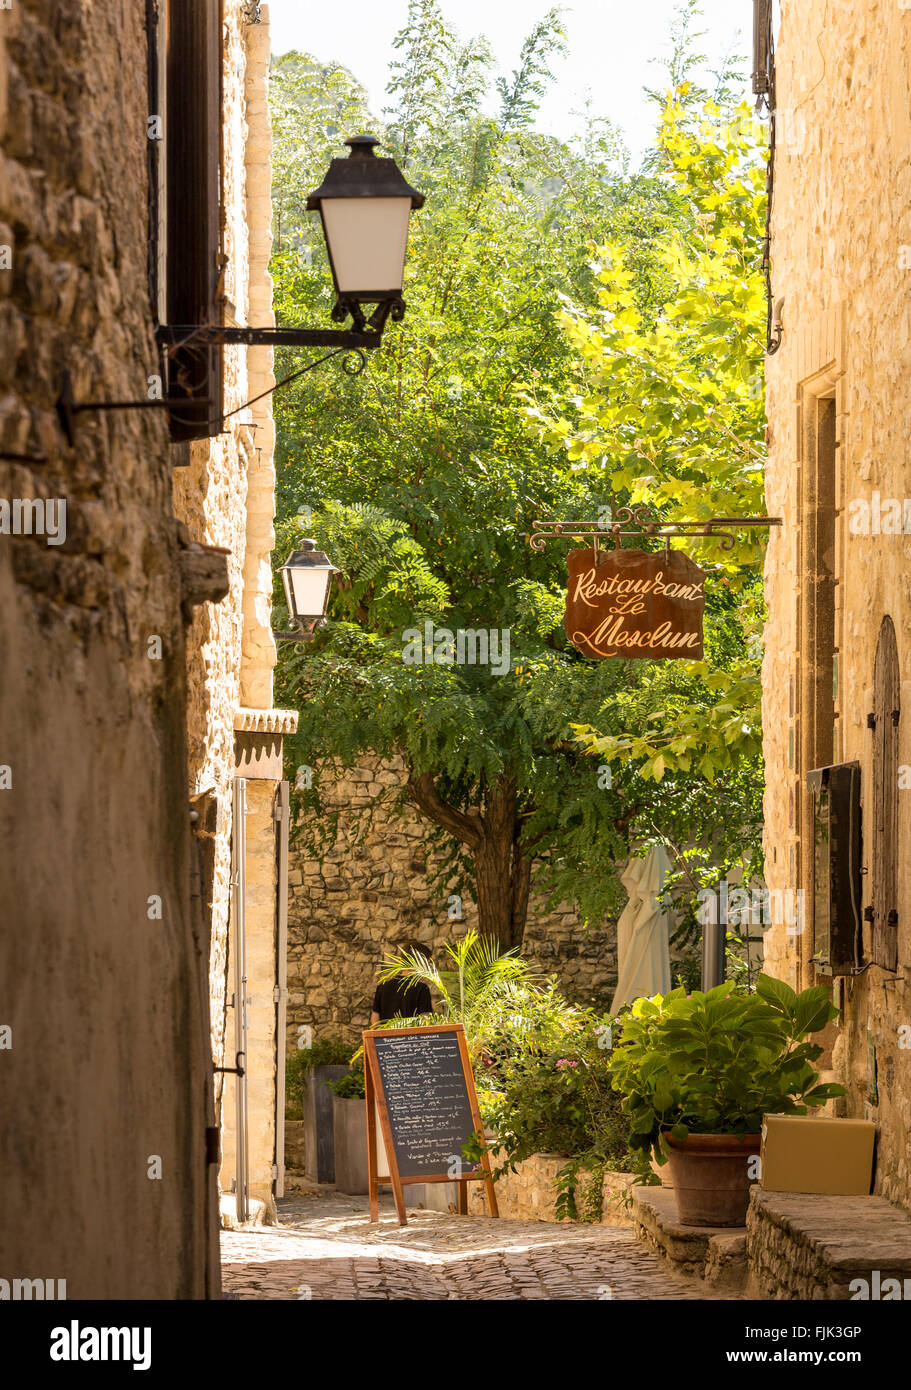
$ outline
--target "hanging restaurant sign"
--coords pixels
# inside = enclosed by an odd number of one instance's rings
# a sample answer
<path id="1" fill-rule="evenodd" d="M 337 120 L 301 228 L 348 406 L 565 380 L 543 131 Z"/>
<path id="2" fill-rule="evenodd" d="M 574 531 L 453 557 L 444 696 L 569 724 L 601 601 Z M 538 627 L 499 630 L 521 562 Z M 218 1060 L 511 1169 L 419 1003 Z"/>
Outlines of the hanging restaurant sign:
<path id="1" fill-rule="evenodd" d="M 579 548 L 568 553 L 569 582 L 565 621 L 567 637 L 580 652 L 591 658 L 611 657 L 702 660 L 705 573 L 683 552 L 667 550 L 651 553 L 626 548 L 608 552 Z"/>
<path id="2" fill-rule="evenodd" d="M 670 550 L 671 536 L 714 538 L 723 550 L 732 550 L 737 530 L 781 525 L 781 517 L 714 517 L 701 521 L 662 522 L 654 518 L 646 507 L 620 507 L 608 529 L 595 522 L 537 521 L 529 542 L 533 549 L 543 550 L 548 539 L 570 539 L 593 542 L 590 548 L 571 550 L 567 557 L 569 576 L 565 621 L 568 640 L 589 658 L 622 657 L 628 659 L 702 659 L 706 573 L 683 552 Z M 663 538 L 666 548 L 655 552 L 621 548 L 622 537 Z M 615 550 L 599 550 L 600 537 L 613 539 Z"/>

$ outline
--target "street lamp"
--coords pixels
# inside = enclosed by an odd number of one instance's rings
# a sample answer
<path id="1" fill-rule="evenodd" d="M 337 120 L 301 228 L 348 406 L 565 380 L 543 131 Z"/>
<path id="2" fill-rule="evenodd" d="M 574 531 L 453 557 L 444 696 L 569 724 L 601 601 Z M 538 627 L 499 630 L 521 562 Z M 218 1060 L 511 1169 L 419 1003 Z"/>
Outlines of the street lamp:
<path id="1" fill-rule="evenodd" d="M 299 549 L 294 549 L 280 570 L 282 576 L 288 610 L 295 627 L 291 632 L 272 630 L 276 639 L 287 641 L 311 641 L 315 631 L 324 625 L 332 575 L 339 572 L 324 553 L 316 548 L 316 541 L 304 538 Z"/>
<path id="2" fill-rule="evenodd" d="M 338 299 L 331 316 L 340 323 L 350 314 L 356 330 L 381 332 L 389 315 L 397 322 L 405 315 L 402 287 L 411 210 L 423 207 L 425 197 L 408 184 L 393 158 L 379 158 L 374 152 L 380 141 L 370 135 L 361 135 L 346 141 L 351 153 L 347 158 L 334 158 L 321 186 L 309 196 L 306 209 L 320 213 Z M 378 306 L 366 321 L 361 306 L 366 303 Z"/>
<path id="3" fill-rule="evenodd" d="M 379 142 L 371 135 L 361 135 L 348 140 L 349 157 L 333 159 L 320 187 L 308 197 L 307 210 L 320 212 L 337 298 L 330 317 L 339 325 L 350 315 L 353 324 L 343 328 L 316 328 L 290 324 L 270 328 L 217 323 L 158 324 L 157 338 L 172 358 L 230 346 L 256 346 L 330 349 L 326 357 L 321 357 L 280 381 L 278 387 L 339 354 L 347 364 L 353 352 L 365 363 L 364 352 L 379 348 L 387 321 L 401 321 L 405 312 L 402 288 L 411 211 L 424 206 L 424 196 L 408 184 L 393 158 L 377 157 L 374 151 Z M 64 383 L 57 409 L 71 445 L 78 412 L 88 411 L 179 407 L 186 402 L 183 394 L 171 399 L 118 402 L 73 402 L 68 383 Z M 207 365 L 198 391 L 187 392 L 202 407 L 209 392 L 211 372 Z M 362 306 L 369 304 L 376 306 L 368 319 Z M 206 425 L 218 424 L 220 433 L 224 420 L 211 420 Z M 217 306 L 212 307 L 213 317 L 221 313 Z"/>

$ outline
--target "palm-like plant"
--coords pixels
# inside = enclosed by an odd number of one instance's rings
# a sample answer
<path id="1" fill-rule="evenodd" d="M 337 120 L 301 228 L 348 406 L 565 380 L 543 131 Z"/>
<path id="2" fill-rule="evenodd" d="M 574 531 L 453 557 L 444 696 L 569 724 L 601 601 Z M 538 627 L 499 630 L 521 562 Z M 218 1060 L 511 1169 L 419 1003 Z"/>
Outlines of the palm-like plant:
<path id="1" fill-rule="evenodd" d="M 442 968 L 417 951 L 405 951 L 385 956 L 379 978 L 384 981 L 400 976 L 429 985 L 439 996 L 439 1007 L 432 1017 L 433 1022 L 457 1022 L 463 1026 L 473 1058 L 506 1041 L 512 1047 L 541 1047 L 581 1026 L 583 1013 L 560 997 L 554 984 L 517 954 L 517 949 L 506 950 L 496 938 L 480 936 L 473 928 L 459 941 L 444 945 Z M 396 1019 L 392 1026 L 407 1026 L 422 1020 Z"/>

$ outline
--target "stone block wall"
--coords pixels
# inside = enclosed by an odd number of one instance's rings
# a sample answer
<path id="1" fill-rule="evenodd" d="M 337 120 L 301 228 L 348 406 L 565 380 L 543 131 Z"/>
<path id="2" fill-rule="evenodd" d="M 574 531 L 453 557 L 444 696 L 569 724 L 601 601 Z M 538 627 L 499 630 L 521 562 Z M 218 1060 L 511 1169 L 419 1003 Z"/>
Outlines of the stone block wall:
<path id="1" fill-rule="evenodd" d="M 274 428 L 270 390 L 274 384 L 272 347 L 227 347 L 223 351 L 225 429 L 220 434 L 190 445 L 190 465 L 174 473 L 174 509 L 194 540 L 229 549 L 229 593 L 221 603 L 198 609 L 188 633 L 187 663 L 190 796 L 215 801 L 212 832 L 209 973 L 212 1057 L 217 1066 L 233 1064 L 235 1027 L 233 957 L 233 796 L 238 738 L 255 731 L 275 734 L 279 770 L 281 736 L 296 727 L 296 712 L 272 709 L 275 648 L 271 627 L 273 521 L 275 509 Z M 225 323 L 262 328 L 273 327 L 272 284 L 268 269 L 271 246 L 271 135 L 269 111 L 270 30 L 268 5 L 261 5 L 257 21 L 242 0 L 224 0 L 222 183 Z M 276 825 L 273 815 L 278 773 L 247 765 L 245 944 L 248 990 L 247 1106 L 250 1191 L 271 1217 L 276 1107 Z M 222 1134 L 221 1184 L 228 1190 L 236 1169 L 234 1078 L 218 1072 L 215 1089 Z"/>
<path id="2" fill-rule="evenodd" d="M 464 935 L 478 920 L 473 903 L 463 901 L 461 921 L 448 917 L 454 906 L 433 896 L 427 882 L 432 859 L 428 825 L 415 809 L 408 808 L 401 819 L 392 816 L 386 804 L 379 802 L 370 831 L 362 841 L 356 840 L 356 811 L 396 793 L 405 779 L 401 764 L 366 756 L 355 769 L 339 775 L 330 786 L 324 772 L 320 785 L 324 806 L 339 813 L 337 839 L 322 864 L 292 847 L 290 882 L 288 1048 L 298 1047 L 301 1025 L 311 1026 L 314 1036 L 338 1034 L 354 1039 L 368 1023 L 378 968 L 386 952 L 410 937 L 425 942 L 433 950 Z M 574 1001 L 608 1007 L 616 981 L 616 933 L 614 927 L 586 928 L 572 909 L 545 910 L 541 895 L 532 892 L 523 952 L 544 974 L 556 973 L 565 992 Z"/>
<path id="3" fill-rule="evenodd" d="M 783 299 L 783 345 L 767 362 L 769 463 L 767 473 L 767 511 L 785 522 L 771 533 L 765 573 L 769 611 L 764 660 L 765 876 L 771 889 L 810 891 L 813 846 L 801 752 L 807 717 L 800 704 L 813 674 L 813 644 L 801 629 L 815 568 L 800 559 L 812 527 L 815 412 L 821 399 L 834 401 L 836 526 L 834 551 L 837 676 L 834 760 L 860 762 L 862 769 L 864 906 L 872 901 L 873 737 L 869 729 L 876 644 L 885 614 L 895 622 L 901 679 L 900 766 L 911 767 L 911 534 L 857 534 L 849 527 L 854 502 L 911 498 L 911 292 L 911 10 L 904 4 L 862 0 L 782 0 L 777 62 L 778 148 L 775 166 L 772 238 L 773 297 Z M 853 978 L 835 982 L 836 1001 L 844 1010 L 842 1025 L 825 1039 L 834 1048 L 831 1065 L 850 1091 L 841 1112 L 879 1123 L 877 1191 L 911 1210 L 911 1047 L 911 912 L 911 790 L 899 791 L 898 972 L 894 975 L 875 964 Z M 798 987 L 815 982 L 810 911 L 803 936 L 773 927 L 765 936 L 766 967 Z M 863 923 L 863 964 L 871 961 L 871 926 Z"/>

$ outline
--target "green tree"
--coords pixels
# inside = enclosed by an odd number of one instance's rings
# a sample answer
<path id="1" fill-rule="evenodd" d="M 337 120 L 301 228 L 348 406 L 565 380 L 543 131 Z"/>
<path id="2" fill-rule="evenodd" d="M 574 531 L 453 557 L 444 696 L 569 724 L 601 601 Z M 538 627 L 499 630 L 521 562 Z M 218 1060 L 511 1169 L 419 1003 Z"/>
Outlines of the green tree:
<path id="1" fill-rule="evenodd" d="M 623 900 L 615 871 L 642 816 L 681 815 L 681 789 L 648 785 L 631 759 L 608 770 L 591 761 L 571 726 L 593 728 L 630 687 L 652 689 L 645 663 L 589 663 L 569 647 L 561 629 L 566 566 L 558 549 L 533 553 L 527 542 L 537 517 L 592 516 L 621 489 L 632 497 L 637 481 L 607 462 L 614 432 L 596 448 L 590 411 L 602 373 L 623 372 L 634 342 L 624 334 L 612 364 L 591 363 L 588 336 L 621 251 L 596 258 L 596 246 L 623 248 L 638 342 L 659 331 L 674 302 L 677 264 L 667 261 L 668 229 L 691 224 L 688 189 L 664 170 L 630 176 L 614 131 L 593 122 L 577 145 L 536 133 L 529 122 L 563 38 L 557 11 L 534 28 L 495 119 L 484 113 L 490 55 L 483 42 L 460 44 L 431 0 L 415 0 L 397 45 L 385 139 L 429 201 L 414 219 L 405 290 L 409 313 L 357 378 L 329 369 L 306 376 L 277 398 L 281 553 L 302 534 L 313 533 L 342 570 L 326 627 L 311 647 L 283 650 L 279 672 L 280 698 L 301 710 L 294 760 L 355 762 L 366 751 L 405 760 L 408 796 L 434 827 L 442 850 L 440 892 L 468 892 L 478 903 L 480 932 L 508 947 L 522 942 L 533 863 L 552 901 L 575 901 L 595 921 Z M 275 178 L 285 237 L 275 256 L 276 298 L 282 322 L 307 322 L 329 310 L 329 273 L 302 203 L 342 136 L 369 119 L 353 79 L 294 54 L 275 68 L 276 133 Z M 710 652 L 736 649 L 734 590 L 711 618 Z M 458 633 L 495 633 L 497 658 L 485 665 L 458 662 Z M 315 814 L 306 833 L 331 835 L 332 818 Z M 737 575 L 722 559 L 720 573 L 732 586 Z M 320 812 L 318 783 L 305 797 Z"/>
<path id="2" fill-rule="evenodd" d="M 685 23 L 670 66 L 677 83 L 663 99 L 655 165 L 674 181 L 681 217 L 665 229 L 652 250 L 676 290 L 662 302 L 642 305 L 639 275 L 626 240 L 604 244 L 597 265 L 600 305 L 596 313 L 567 305 L 561 320 L 579 354 L 579 385 L 572 411 L 555 416 L 535 411 L 544 440 L 582 470 L 606 469 L 606 490 L 623 503 L 649 506 L 662 521 L 763 514 L 764 414 L 763 376 L 765 301 L 760 261 L 765 216 L 763 133 L 746 105 L 734 102 L 723 67 L 713 97 L 695 85 Z M 762 530 L 740 532 L 732 550 L 712 541 L 702 543 L 698 559 L 708 572 L 707 661 L 651 665 L 604 705 L 596 721 L 575 723 L 574 734 L 594 758 L 635 769 L 656 787 L 654 813 L 638 819 L 642 842 L 669 843 L 678 864 L 674 882 L 687 884 L 692 893 L 737 865 L 750 877 L 761 870 L 761 565 L 767 537 Z"/>

